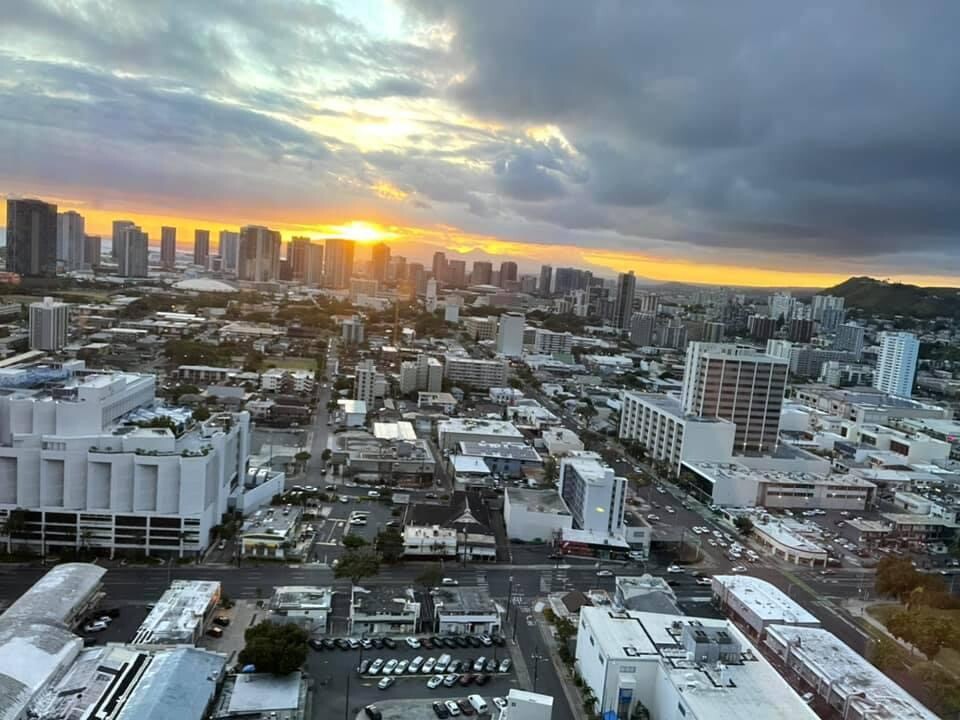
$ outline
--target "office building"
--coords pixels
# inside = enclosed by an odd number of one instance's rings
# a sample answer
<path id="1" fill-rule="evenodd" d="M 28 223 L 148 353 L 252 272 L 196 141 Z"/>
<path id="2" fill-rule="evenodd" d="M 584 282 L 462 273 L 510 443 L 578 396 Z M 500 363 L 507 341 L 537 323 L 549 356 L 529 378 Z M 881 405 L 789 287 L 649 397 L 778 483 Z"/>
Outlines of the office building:
<path id="1" fill-rule="evenodd" d="M 446 270 L 446 284 L 452 287 L 462 288 L 466 286 L 466 262 L 462 260 L 448 260 Z"/>
<path id="2" fill-rule="evenodd" d="M 101 260 L 101 237 L 94 235 L 84 235 L 83 264 L 90 267 L 95 267 L 99 265 Z"/>
<path id="3" fill-rule="evenodd" d="M 33 199 L 7 199 L 6 237 L 6 270 L 27 277 L 52 277 L 56 275 L 57 267 L 58 218 L 56 205 Z"/>
<path id="4" fill-rule="evenodd" d="M 854 353 L 857 360 L 861 357 L 864 345 L 865 331 L 863 327 L 854 323 L 846 323 L 838 326 L 836 337 L 833 345 L 834 349 Z"/>
<path id="5" fill-rule="evenodd" d="M 433 277 L 439 283 L 446 282 L 447 274 L 447 262 L 445 253 L 439 251 L 434 253 L 432 260 L 432 264 L 431 268 Z"/>
<path id="6" fill-rule="evenodd" d="M 704 342 L 715 343 L 722 343 L 724 339 L 726 328 L 725 324 L 721 322 L 712 322 L 708 321 L 703 324 L 703 330 L 702 339 Z"/>
<path id="7" fill-rule="evenodd" d="M 688 344 L 688 330 L 684 322 L 675 318 L 668 322 L 659 324 L 657 330 L 657 345 L 661 347 L 682 350 L 686 348 Z"/>
<path id="8" fill-rule="evenodd" d="M 794 309 L 796 301 L 790 293 L 778 293 L 768 298 L 769 313 L 770 317 L 775 321 L 781 320 L 788 321 L 794 316 Z"/>
<path id="9" fill-rule="evenodd" d="M 659 307 L 660 298 L 657 294 L 649 293 L 645 293 L 639 297 L 638 310 L 641 312 L 657 314 Z"/>
<path id="10" fill-rule="evenodd" d="M 424 265 L 420 263 L 409 263 L 407 267 L 407 283 L 409 287 L 409 295 L 413 300 L 419 295 L 425 295 L 428 277 L 428 274 Z"/>
<path id="11" fill-rule="evenodd" d="M 292 279 L 299 282 L 303 282 L 306 274 L 307 255 L 311 242 L 310 238 L 298 236 L 292 238 L 288 246 L 287 256 L 291 267 Z"/>
<path id="12" fill-rule="evenodd" d="M 480 389 L 486 389 L 503 386 L 507 381 L 507 362 L 500 360 L 492 360 L 476 359 L 466 356 L 453 355 L 447 354 L 444 360 L 444 376 L 454 384 L 462 383 Z"/>
<path id="13" fill-rule="evenodd" d="M 905 398 L 911 397 L 919 350 L 919 342 L 914 334 L 903 332 L 885 332 L 880 334 L 880 346 L 873 386 L 889 395 Z"/>
<path id="14" fill-rule="evenodd" d="M 400 390 L 403 395 L 418 391 L 424 391 L 432 393 L 439 393 L 441 389 L 443 376 L 443 364 L 436 358 L 420 353 L 414 361 L 403 361 L 400 366 Z"/>
<path id="15" fill-rule="evenodd" d="M 240 280 L 255 282 L 273 282 L 279 279 L 280 269 L 281 237 L 279 232 L 262 226 L 245 226 L 240 229 L 238 251 L 238 264 L 237 275 Z"/>
<path id="16" fill-rule="evenodd" d="M 386 380 L 384 374 L 378 371 L 373 360 L 368 359 L 359 363 L 356 368 L 354 392 L 354 399 L 365 403 L 369 409 L 373 407 L 375 399 L 384 397 L 386 390 Z"/>
<path id="17" fill-rule="evenodd" d="M 425 303 L 425 307 L 428 312 L 432 313 L 436 311 L 438 306 L 438 281 L 434 278 L 429 278 L 426 283 Z"/>
<path id="18" fill-rule="evenodd" d="M 387 279 L 387 270 L 391 257 L 391 252 L 390 247 L 385 243 L 381 242 L 374 245 L 371 249 L 371 265 L 372 277 L 376 280 L 382 282 Z"/>
<path id="19" fill-rule="evenodd" d="M 573 453 L 561 459 L 558 476 L 558 491 L 573 519 L 573 528 L 601 534 L 617 535 L 623 532 L 626 490 L 627 483 L 626 478 L 615 476 L 614 470 L 603 462 L 597 453 L 582 451 Z"/>
<path id="20" fill-rule="evenodd" d="M 762 342 L 766 341 L 774 337 L 777 329 L 777 319 L 772 317 L 760 315 L 753 315 L 748 318 L 747 325 L 747 329 L 749 334 L 752 339 Z"/>
<path id="21" fill-rule="evenodd" d="M 654 331 L 656 327 L 656 314 L 648 312 L 637 312 L 632 315 L 630 323 L 630 341 L 635 345 L 641 347 L 648 347 L 653 346 L 654 340 Z"/>
<path id="22" fill-rule="evenodd" d="M 475 261 L 472 267 L 471 280 L 471 284 L 476 285 L 490 285 L 492 281 L 492 263 L 485 261 Z"/>
<path id="23" fill-rule="evenodd" d="M 518 291 L 531 295 L 536 294 L 537 288 L 538 276 L 531 274 L 520 274 L 518 281 Z"/>
<path id="24" fill-rule="evenodd" d="M 325 259 L 324 285 L 329 288 L 336 289 L 342 289 L 348 287 L 350 278 L 353 275 L 355 243 L 351 240 L 339 238 L 330 238 L 325 240 Z"/>
<path id="25" fill-rule="evenodd" d="M 634 440 L 644 447 L 648 457 L 666 463 L 673 474 L 678 473 L 682 462 L 695 459 L 712 460 L 725 460 L 731 456 L 737 427 L 729 421 L 708 417 L 700 417 L 685 413 L 678 398 L 666 394 L 625 392 L 622 397 L 621 416 L 619 438 Z"/>
<path id="26" fill-rule="evenodd" d="M 239 233 L 233 231 L 221 230 L 219 233 L 219 240 L 218 249 L 221 260 L 221 271 L 226 274 L 231 275 L 236 275 L 238 270 L 239 252 Z"/>
<path id="27" fill-rule="evenodd" d="M 731 621 L 708 618 L 587 606 L 580 609 L 576 646 L 576 670 L 596 699 L 593 710 L 601 717 L 630 718 L 640 702 L 655 720 L 714 720 L 748 715 L 759 720 L 817 720 L 817 715 L 778 673 Z"/>
<path id="28" fill-rule="evenodd" d="M 614 326 L 622 330 L 628 330 L 630 326 L 630 320 L 633 314 L 633 307 L 636 288 L 636 279 L 632 270 L 628 273 L 621 273 L 618 278 L 616 299 L 614 313 Z"/>
<path id="29" fill-rule="evenodd" d="M 143 232 L 140 227 L 135 225 L 125 227 L 121 231 L 118 244 L 116 248 L 116 257 L 118 265 L 118 275 L 125 277 L 148 277 L 149 241 L 147 233 Z"/>
<path id="30" fill-rule="evenodd" d="M 112 222 L 112 235 L 111 256 L 115 261 L 117 258 L 120 238 L 124 230 L 130 227 L 134 227 L 135 223 L 128 220 L 116 220 Z"/>
<path id="31" fill-rule="evenodd" d="M 713 417 L 730 420 L 737 425 L 735 444 L 737 450 L 767 453 L 777 446 L 780 416 L 789 367 L 787 361 L 752 349 L 730 345 L 697 342 L 689 345 L 687 349 L 682 395 L 683 413 L 704 417 Z"/>
<path id="32" fill-rule="evenodd" d="M 194 421 L 189 410 L 157 405 L 154 375 L 136 373 L 87 371 L 82 360 L 55 364 L 22 365 L 5 370 L 8 393 L 0 397 L 0 518 L 21 507 L 31 512 L 21 543 L 50 552 L 75 551 L 85 547 L 197 556 L 207 547 L 213 526 L 219 523 L 232 494 L 241 505 L 247 486 L 247 462 L 249 455 L 249 413 L 217 413 L 203 422 Z M 282 489 L 283 473 L 264 476 L 265 500 Z"/>
<path id="33" fill-rule="evenodd" d="M 209 230 L 203 229 L 195 229 L 194 238 L 194 249 L 193 264 L 206 268 L 208 264 L 210 252 L 210 234 Z"/>
<path id="34" fill-rule="evenodd" d="M 85 218 L 74 210 L 59 213 L 58 220 L 57 253 L 58 259 L 67 270 L 76 270 L 83 266 L 83 253 L 85 229 Z"/>
<path id="35" fill-rule="evenodd" d="M 341 322 L 341 338 L 343 342 L 349 345 L 356 345 L 364 342 L 365 336 L 365 327 L 361 317 L 355 316 L 352 318 L 346 319 Z"/>
<path id="36" fill-rule="evenodd" d="M 810 319 L 806 319 L 792 318 L 787 324 L 787 335 L 789 341 L 799 343 L 809 343 L 812 339 L 814 331 L 814 321 Z"/>
<path id="37" fill-rule="evenodd" d="M 323 281 L 324 263 L 324 245 L 311 243 L 306 246 L 305 271 L 302 281 L 306 285 L 317 287 L 321 285 Z"/>
<path id="38" fill-rule="evenodd" d="M 824 295 L 814 295 L 812 301 L 811 319 L 816 322 L 822 323 L 824 316 L 825 310 L 843 311 L 845 302 L 843 297 Z"/>
<path id="39" fill-rule="evenodd" d="M 163 226 L 161 229 L 161 254 L 160 252 L 161 266 L 166 270 L 171 270 L 175 267 L 176 255 L 176 227 Z"/>
<path id="40" fill-rule="evenodd" d="M 523 352 L 523 336 L 526 323 L 524 314 L 519 313 L 505 313 L 500 316 L 497 338 L 497 353 L 507 357 L 520 357 Z"/>
<path id="41" fill-rule="evenodd" d="M 563 333 L 546 330 L 542 328 L 535 329 L 534 352 L 538 354 L 546 354 L 550 355 L 558 353 L 563 354 L 572 352 L 573 343 L 573 335 L 568 331 Z"/>
<path id="42" fill-rule="evenodd" d="M 499 286 L 505 288 L 512 287 L 512 285 L 516 283 L 518 278 L 518 268 L 517 263 L 510 261 L 501 262 L 499 277 Z"/>
<path id="43" fill-rule="evenodd" d="M 542 297 L 546 297 L 550 296 L 552 289 L 552 284 L 553 268 L 549 265 L 542 265 L 540 271 L 538 284 L 537 288 L 539 293 Z"/>
<path id="44" fill-rule="evenodd" d="M 41 302 L 31 303 L 29 307 L 29 323 L 30 345 L 31 350 L 58 351 L 66 345 L 68 324 L 68 304 L 56 301 L 51 297 L 44 297 Z"/>
<path id="45" fill-rule="evenodd" d="M 817 321 L 821 331 L 826 332 L 836 332 L 837 328 L 844 322 L 846 315 L 846 311 L 842 308 L 827 307 L 823 309 L 821 319 Z"/>

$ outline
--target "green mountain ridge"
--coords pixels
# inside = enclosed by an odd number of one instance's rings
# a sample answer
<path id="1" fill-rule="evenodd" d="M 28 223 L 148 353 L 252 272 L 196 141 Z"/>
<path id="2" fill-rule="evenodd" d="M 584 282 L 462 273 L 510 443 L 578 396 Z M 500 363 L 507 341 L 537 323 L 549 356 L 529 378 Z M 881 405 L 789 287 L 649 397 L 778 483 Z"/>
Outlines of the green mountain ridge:
<path id="1" fill-rule="evenodd" d="M 942 317 L 960 318 L 960 289 L 945 287 L 924 287 L 900 283 L 887 282 L 868 277 L 853 277 L 833 287 L 825 289 L 820 293 L 844 297 L 847 308 L 857 308 L 867 313 L 890 317 L 898 315 L 927 319 Z"/>

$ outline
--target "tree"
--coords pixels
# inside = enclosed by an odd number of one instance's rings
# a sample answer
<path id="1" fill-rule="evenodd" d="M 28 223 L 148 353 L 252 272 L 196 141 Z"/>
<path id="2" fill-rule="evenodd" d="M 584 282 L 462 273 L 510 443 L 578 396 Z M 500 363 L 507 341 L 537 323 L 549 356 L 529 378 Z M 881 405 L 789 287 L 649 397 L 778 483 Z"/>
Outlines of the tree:
<path id="1" fill-rule="evenodd" d="M 642 702 L 638 701 L 630 717 L 630 720 L 650 720 L 650 715 L 648 710 Z"/>
<path id="2" fill-rule="evenodd" d="M 362 537 L 355 535 L 345 535 L 342 539 L 343 546 L 349 549 L 356 549 L 368 545 L 367 540 Z"/>
<path id="3" fill-rule="evenodd" d="M 378 533 L 375 542 L 375 546 L 379 553 L 383 562 L 390 564 L 396 563 L 402 558 L 404 550 L 404 544 L 402 535 L 397 528 L 390 527 L 382 530 Z"/>
<path id="4" fill-rule="evenodd" d="M 276 675 L 286 675 L 298 669 L 306 661 L 307 651 L 306 642 L 308 638 L 307 632 L 295 624 L 266 622 L 249 627 L 244 634 L 245 646 L 238 656 L 238 660 L 241 665 L 253 664 L 258 672 L 264 672 Z"/>
<path id="5" fill-rule="evenodd" d="M 544 479 L 549 483 L 556 483 L 558 476 L 558 465 L 556 459 L 552 456 L 548 456 L 544 462 L 543 466 L 544 474 Z"/>
<path id="6" fill-rule="evenodd" d="M 440 585 L 443 575 L 442 567 L 438 564 L 427 567 L 415 579 L 416 583 L 427 589 Z"/>
<path id="7" fill-rule="evenodd" d="M 752 519 L 746 516 L 739 516 L 735 519 L 734 523 L 738 531 L 742 536 L 747 537 L 753 532 L 754 526 Z"/>
<path id="8" fill-rule="evenodd" d="M 936 708 L 941 715 L 948 716 L 955 715 L 960 709 L 960 688 L 953 674 L 938 664 L 930 662 L 916 664 L 911 670 L 911 674 L 921 680 L 936 702 Z"/>
<path id="9" fill-rule="evenodd" d="M 903 599 L 920 584 L 920 575 L 914 567 L 912 562 L 908 558 L 888 556 L 883 558 L 878 562 L 875 573 L 875 589 L 878 594 L 896 597 L 898 599 Z"/>
<path id="10" fill-rule="evenodd" d="M 325 463 L 329 461 L 332 455 L 332 451 L 328 448 L 327 448 L 322 451 L 321 456 L 321 460 Z"/>
<path id="11" fill-rule="evenodd" d="M 194 410 L 192 414 L 193 419 L 199 422 L 202 422 L 210 418 L 210 411 L 205 405 L 201 405 Z"/>
<path id="12" fill-rule="evenodd" d="M 900 644 L 886 637 L 881 637 L 876 640 L 871 649 L 869 659 L 877 668 L 883 671 L 901 670 L 905 665 L 906 659 L 906 653 Z"/>
<path id="13" fill-rule="evenodd" d="M 358 584 L 363 578 L 375 576 L 379 572 L 380 566 L 380 556 L 371 548 L 365 547 L 350 550 L 341 557 L 335 572 L 335 578 L 349 578 L 354 585 Z"/>

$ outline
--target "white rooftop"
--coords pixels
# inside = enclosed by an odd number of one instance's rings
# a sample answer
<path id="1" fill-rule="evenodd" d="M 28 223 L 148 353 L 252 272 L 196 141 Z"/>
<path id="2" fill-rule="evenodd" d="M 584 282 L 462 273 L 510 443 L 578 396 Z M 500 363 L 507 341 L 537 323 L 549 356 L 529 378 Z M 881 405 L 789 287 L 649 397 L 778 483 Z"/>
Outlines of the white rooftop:
<path id="1" fill-rule="evenodd" d="M 374 435 L 377 439 L 390 440 L 415 441 L 417 438 L 412 423 L 405 421 L 397 422 L 374 422 Z"/>
<path id="2" fill-rule="evenodd" d="M 235 293 L 237 289 L 226 283 L 217 280 L 205 278 L 196 278 L 179 281 L 172 286 L 179 290 L 203 292 L 212 292 Z"/>
<path id="3" fill-rule="evenodd" d="M 299 702 L 301 679 L 300 671 L 283 676 L 255 673 L 242 673 L 237 675 L 228 707 L 229 711 L 237 714 L 288 710 L 297 709 Z"/>
<path id="4" fill-rule="evenodd" d="M 801 533 L 809 531 L 813 532 L 814 528 L 798 522 L 784 518 L 772 519 L 765 523 L 756 523 L 754 527 L 756 532 L 766 535 L 771 539 L 783 546 L 802 552 L 827 554 L 824 547 L 804 537 Z"/>
<path id="5" fill-rule="evenodd" d="M 220 597 L 220 581 L 186 580 L 174 580 L 142 623 L 135 636 L 134 642 L 138 644 L 192 644 L 195 629 L 205 616 L 211 605 Z"/>
<path id="6" fill-rule="evenodd" d="M 714 575 L 713 582 L 722 586 L 728 594 L 736 598 L 755 615 L 764 622 L 779 621 L 788 624 L 819 624 L 817 618 L 769 582 L 758 578 L 746 575 Z"/>
<path id="7" fill-rule="evenodd" d="M 454 418 L 438 423 L 438 432 L 442 434 L 446 433 L 492 435 L 501 436 L 505 438 L 522 438 L 523 434 L 509 421 L 490 419 L 460 418 Z"/>
<path id="8" fill-rule="evenodd" d="M 339 399 L 337 402 L 342 411 L 349 414 L 367 414 L 367 405 L 365 401 L 349 399 Z"/>

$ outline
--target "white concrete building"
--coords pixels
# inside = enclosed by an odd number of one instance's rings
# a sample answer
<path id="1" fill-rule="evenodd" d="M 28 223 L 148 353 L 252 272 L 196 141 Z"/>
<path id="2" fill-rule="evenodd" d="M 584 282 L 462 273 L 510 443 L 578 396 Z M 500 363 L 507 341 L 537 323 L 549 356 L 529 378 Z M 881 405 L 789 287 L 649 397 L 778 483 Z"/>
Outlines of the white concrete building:
<path id="1" fill-rule="evenodd" d="M 270 603 L 270 614 L 268 619 L 275 622 L 291 622 L 301 626 L 311 633 L 326 633 L 328 629 L 328 619 L 332 610 L 333 590 L 329 587 L 291 585 L 275 587 Z"/>
<path id="2" fill-rule="evenodd" d="M 432 597 L 435 610 L 436 630 L 439 634 L 463 634 L 470 635 L 485 634 L 492 635 L 500 632 L 501 618 L 499 609 L 486 587 L 442 587 L 437 594 Z"/>
<path id="3" fill-rule="evenodd" d="M 508 538 L 512 540 L 530 541 L 537 540 L 550 542 L 565 530 L 573 528 L 573 517 L 556 490 L 535 490 L 507 487 L 504 492 L 503 515 Z"/>
<path id="4" fill-rule="evenodd" d="M 195 645 L 203 635 L 207 622 L 211 619 L 221 597 L 221 585 L 219 581 L 192 580 L 174 580 L 153 607 L 136 632 L 132 643 L 139 645 L 147 644 L 166 645 Z"/>
<path id="5" fill-rule="evenodd" d="M 438 284 L 436 278 L 431 278 L 427 280 L 426 287 L 425 304 L 427 312 L 431 313 L 435 312 L 438 306 Z"/>
<path id="6" fill-rule="evenodd" d="M 404 557 L 413 558 L 457 557 L 457 548 L 458 538 L 456 529 L 437 525 L 429 526 L 423 526 L 405 525 L 403 530 L 404 550 Z"/>
<path id="7" fill-rule="evenodd" d="M 470 337 L 478 341 L 489 340 L 493 340 L 497 337 L 498 325 L 498 319 L 494 316 L 482 317 L 471 316 L 463 318 L 463 322 L 464 332 Z"/>
<path id="8" fill-rule="evenodd" d="M 750 717 L 765 720 L 816 720 L 817 716 L 736 627 L 728 621 L 667 614 L 627 611 L 614 612 L 608 607 L 583 607 L 580 611 L 576 650 L 576 669 L 597 699 L 595 709 L 602 717 L 611 712 L 620 718 L 628 718 L 640 702 L 656 720 L 716 720 L 720 718 Z"/>
<path id="9" fill-rule="evenodd" d="M 367 403 L 359 400 L 345 399 L 341 399 L 337 401 L 339 410 L 338 411 L 343 425 L 348 428 L 365 427 L 368 408 Z"/>
<path id="10" fill-rule="evenodd" d="M 715 599 L 724 610 L 741 624 L 749 628 L 756 637 L 762 637 L 768 625 L 801 625 L 815 628 L 821 624 L 816 617 L 772 584 L 762 579 L 746 575 L 715 575 L 712 579 L 711 587 Z"/>
<path id="11" fill-rule="evenodd" d="M 356 367 L 354 389 L 354 399 L 366 403 L 368 407 L 372 406 L 377 398 L 383 398 L 386 393 L 386 379 L 383 373 L 378 371 L 372 359 L 367 359 L 360 362 Z"/>
<path id="12" fill-rule="evenodd" d="M 553 703 L 552 696 L 511 688 L 506 698 L 507 705 L 500 710 L 499 720 L 551 720 Z"/>
<path id="13" fill-rule="evenodd" d="M 736 425 L 727 420 L 685 414 L 678 399 L 672 395 L 648 393 L 623 392 L 619 438 L 638 441 L 645 448 L 649 457 L 667 463 L 674 472 L 678 472 L 682 462 L 690 460 L 706 460 L 723 461 L 731 457 L 736 433 Z"/>
<path id="14" fill-rule="evenodd" d="M 624 524 L 626 478 L 616 477 L 613 469 L 606 465 L 596 453 L 584 451 L 570 454 L 562 459 L 559 468 L 558 493 L 572 516 L 574 529 L 611 535 L 621 534 Z"/>
<path id="15" fill-rule="evenodd" d="M 444 359 L 444 376 L 454 384 L 463 383 L 481 389 L 505 385 L 507 381 L 507 362 L 499 360 L 476 359 L 468 356 L 447 354 Z"/>
<path id="16" fill-rule="evenodd" d="M 136 550 L 150 554 L 162 550 L 178 553 L 200 553 L 209 543 L 210 531 L 227 509 L 230 496 L 240 493 L 249 455 L 249 415 L 245 413 L 220 413 L 203 422 L 193 422 L 190 410 L 156 405 L 154 375 L 132 373 L 87 371 L 82 360 L 62 364 L 22 366 L 0 369 L 0 382 L 8 390 L 0 398 L 0 520 L 19 507 L 39 513 L 39 522 L 29 523 L 27 536 L 18 540 L 39 548 L 79 548 L 84 546 Z"/>
<path id="17" fill-rule="evenodd" d="M 510 387 L 491 387 L 488 394 L 491 401 L 496 404 L 501 405 L 512 405 L 524 398 L 524 394 L 522 390 Z"/>
<path id="18" fill-rule="evenodd" d="M 573 336 L 571 332 L 555 332 L 537 327 L 534 342 L 534 353 L 541 354 L 568 353 L 571 352 L 573 345 Z"/>
<path id="19" fill-rule="evenodd" d="M 893 396 L 907 398 L 911 397 L 919 350 L 919 342 L 914 334 L 903 332 L 885 332 L 880 334 L 880 346 L 873 386 L 883 392 Z"/>
<path id="20" fill-rule="evenodd" d="M 543 430 L 541 438 L 545 449 L 550 455 L 557 456 L 574 452 L 583 451 L 584 445 L 582 441 L 576 433 L 564 427 L 551 427 Z"/>
<path id="21" fill-rule="evenodd" d="M 443 392 L 426 392 L 422 391 L 418 393 L 417 404 L 418 408 L 437 408 L 447 415 L 452 414 L 455 410 L 457 403 L 456 399 L 451 393 Z"/>
<path id="22" fill-rule="evenodd" d="M 498 330 L 496 347 L 498 354 L 508 357 L 520 357 L 523 352 L 523 337 L 526 320 L 523 313 L 505 313 L 500 316 Z"/>
<path id="23" fill-rule="evenodd" d="M 365 336 L 365 327 L 361 318 L 354 317 L 343 320 L 340 325 L 341 331 L 341 339 L 347 344 L 360 344 L 364 342 Z"/>
<path id="24" fill-rule="evenodd" d="M 260 374 L 260 389 L 266 392 L 281 392 L 300 394 L 312 394 L 315 387 L 315 380 L 314 373 L 306 370 L 271 368 Z"/>
<path id="25" fill-rule="evenodd" d="M 31 350 L 58 351 L 66 345 L 67 337 L 69 309 L 69 304 L 56 301 L 51 297 L 44 297 L 42 301 L 29 304 L 29 322 L 30 344 Z"/>
<path id="26" fill-rule="evenodd" d="M 443 378 L 443 366 L 439 359 L 420 353 L 414 361 L 405 361 L 400 364 L 399 381 L 401 394 L 406 394 L 418 391 L 424 391 L 434 393 L 440 392 Z"/>
<path id="27" fill-rule="evenodd" d="M 524 440 L 522 433 L 509 421 L 486 419 L 462 418 L 454 418 L 437 423 L 438 444 L 442 450 L 456 451 L 459 442 L 487 442 L 491 443 L 510 442 L 520 442 Z"/>
<path id="28" fill-rule="evenodd" d="M 57 259 L 63 262 L 66 270 L 76 270 L 82 267 L 84 263 L 84 254 L 85 218 L 75 211 L 71 210 L 57 214 Z"/>

